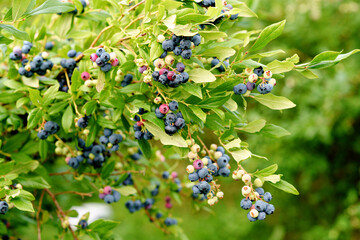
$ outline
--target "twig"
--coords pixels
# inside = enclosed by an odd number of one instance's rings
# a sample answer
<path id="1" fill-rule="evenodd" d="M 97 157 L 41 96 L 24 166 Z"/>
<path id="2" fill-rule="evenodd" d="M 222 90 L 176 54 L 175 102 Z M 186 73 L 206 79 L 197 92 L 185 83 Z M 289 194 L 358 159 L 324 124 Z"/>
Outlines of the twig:
<path id="1" fill-rule="evenodd" d="M 197 138 L 203 146 L 204 148 L 207 152 L 209 156 L 210 158 L 211 156 L 210 152 L 204 143 L 198 135 Z"/>
<path id="2" fill-rule="evenodd" d="M 114 25 L 110 25 L 106 27 L 100 31 L 100 32 L 94 40 L 90 46 L 90 48 L 93 48 L 104 32 L 112 28 L 113 26 L 114 28 Z"/>
<path id="3" fill-rule="evenodd" d="M 56 199 L 55 195 L 49 190 L 48 189 L 44 189 L 52 199 L 58 211 L 58 216 L 62 222 L 62 218 L 65 218 L 66 216 L 64 212 Z M 75 240 L 78 240 L 78 238 L 70 226 L 69 224 L 68 227 L 68 228 L 72 235 Z"/>
<path id="4" fill-rule="evenodd" d="M 0 150 L 0 154 L 6 156 L 7 157 L 11 157 L 11 154 L 3 152 L 4 151 Z"/>
<path id="5" fill-rule="evenodd" d="M 45 192 L 44 190 L 43 190 L 40 197 L 39 201 L 39 205 L 38 210 L 36 215 L 37 223 L 38 239 L 39 240 L 41 240 L 41 231 L 40 216 L 41 209 L 44 196 Z"/>
<path id="6" fill-rule="evenodd" d="M 92 192 L 90 193 L 84 193 L 73 191 L 64 191 L 66 192 L 61 192 L 54 194 L 56 196 L 64 194 L 75 194 L 81 196 L 83 199 L 84 197 L 85 196 L 92 197 Z"/>

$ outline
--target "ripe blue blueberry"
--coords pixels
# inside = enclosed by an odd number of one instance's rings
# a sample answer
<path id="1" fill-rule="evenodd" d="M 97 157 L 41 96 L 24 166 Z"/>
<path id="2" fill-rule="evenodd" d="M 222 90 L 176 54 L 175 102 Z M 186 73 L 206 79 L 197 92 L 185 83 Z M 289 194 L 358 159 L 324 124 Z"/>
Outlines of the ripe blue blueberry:
<path id="1" fill-rule="evenodd" d="M 141 157 L 142 156 L 138 153 L 134 153 L 136 154 L 132 154 L 131 157 L 132 159 L 136 161 L 140 159 Z"/>
<path id="2" fill-rule="evenodd" d="M 207 169 L 208 168 L 203 168 L 199 170 L 198 173 L 199 178 L 205 178 L 208 174 L 209 173 Z"/>
<path id="3" fill-rule="evenodd" d="M 112 204 L 110 203 L 114 202 L 115 199 L 113 195 L 109 194 L 104 197 L 104 202 L 109 203 L 107 204 Z"/>
<path id="4" fill-rule="evenodd" d="M 114 201 L 117 202 L 120 200 L 121 196 L 119 192 L 113 189 L 112 192 L 113 198 L 114 196 Z"/>
<path id="5" fill-rule="evenodd" d="M 23 41 L 23 45 L 29 45 L 31 48 L 33 46 L 31 42 L 27 41 Z"/>
<path id="6" fill-rule="evenodd" d="M 169 103 L 169 107 L 171 111 L 177 111 L 178 109 L 178 102 L 174 101 L 172 101 Z"/>
<path id="7" fill-rule="evenodd" d="M 182 83 L 186 83 L 189 79 L 189 74 L 187 72 L 183 72 L 179 75 L 181 75 L 183 79 L 182 78 Z"/>
<path id="8" fill-rule="evenodd" d="M 52 50 L 52 49 L 54 46 L 55 45 L 51 42 L 47 42 L 45 45 L 45 49 L 48 50 Z"/>
<path id="9" fill-rule="evenodd" d="M 219 59 L 215 58 L 213 58 L 211 62 L 211 67 L 214 67 L 220 63 Z"/>
<path id="10" fill-rule="evenodd" d="M 109 142 L 113 144 L 117 144 L 122 141 L 123 138 L 122 135 L 118 134 L 112 134 L 109 138 Z"/>
<path id="11" fill-rule="evenodd" d="M 33 58 L 33 63 L 34 61 L 35 65 L 39 67 L 39 65 L 40 67 L 43 62 L 43 58 L 40 56 L 36 56 Z"/>
<path id="12" fill-rule="evenodd" d="M 274 205 L 270 204 L 269 203 L 266 207 L 265 212 L 267 215 L 273 214 L 275 210 L 275 209 Z"/>
<path id="13" fill-rule="evenodd" d="M 54 122 L 50 121 L 46 122 L 44 126 L 44 130 L 50 133 L 51 134 L 55 134 L 59 129 L 60 128 L 58 124 Z"/>
<path id="14" fill-rule="evenodd" d="M 157 213 L 156 214 L 156 218 L 159 219 L 163 216 L 163 214 L 159 212 Z"/>
<path id="15" fill-rule="evenodd" d="M 21 76 L 25 75 L 27 71 L 26 70 L 24 67 L 20 67 L 18 71 Z"/>
<path id="16" fill-rule="evenodd" d="M 68 160 L 68 165 L 73 168 L 76 169 L 78 168 L 79 164 L 78 160 L 75 158 L 70 158 L 69 162 Z"/>
<path id="17" fill-rule="evenodd" d="M 178 45 L 180 43 L 181 39 L 181 37 L 177 36 L 174 34 L 172 35 L 172 39 L 174 43 L 174 44 Z"/>
<path id="18" fill-rule="evenodd" d="M 259 220 L 264 220 L 266 217 L 266 213 L 264 212 L 259 212 L 259 214 L 257 218 Z"/>
<path id="19" fill-rule="evenodd" d="M 192 51 L 189 49 L 185 49 L 187 50 L 183 50 L 181 54 L 182 58 L 186 59 L 190 59 L 192 55 Z"/>
<path id="20" fill-rule="evenodd" d="M 245 84 L 241 83 L 242 84 L 239 84 L 235 86 L 234 86 L 233 90 L 236 95 L 241 95 L 245 93 L 246 93 L 247 89 L 247 86 Z"/>
<path id="21" fill-rule="evenodd" d="M 166 40 L 162 43 L 162 47 L 164 51 L 173 51 L 174 49 L 174 42 L 171 40 Z"/>
<path id="22" fill-rule="evenodd" d="M 259 67 L 255 69 L 254 68 L 254 73 L 259 76 L 261 76 L 264 72 L 263 67 L 261 66 Z"/>
<path id="23" fill-rule="evenodd" d="M 49 132 L 48 132 L 44 130 L 40 130 L 37 134 L 38 138 L 39 138 L 42 140 L 48 139 L 46 138 L 50 135 Z"/>
<path id="24" fill-rule="evenodd" d="M 27 54 L 30 52 L 31 48 L 29 45 L 24 45 L 22 48 L 22 53 Z"/>
<path id="25" fill-rule="evenodd" d="M 223 177 L 228 177 L 230 174 L 230 169 L 229 169 L 225 167 L 221 168 L 220 168 L 218 172 L 219 175 Z"/>
<path id="26" fill-rule="evenodd" d="M 162 178 L 167 179 L 169 178 L 170 174 L 168 171 L 164 171 L 162 174 Z"/>
<path id="27" fill-rule="evenodd" d="M 105 128 L 104 131 L 104 135 L 105 137 L 109 137 L 112 133 L 112 130 L 107 128 Z"/>
<path id="28" fill-rule="evenodd" d="M 176 64 L 176 70 L 179 72 L 184 72 L 185 68 L 185 65 L 183 63 L 179 62 Z"/>
<path id="29" fill-rule="evenodd" d="M 201 193 L 206 194 L 210 192 L 211 188 L 210 184 L 205 181 L 201 181 L 198 185 L 198 187 Z"/>
<path id="30" fill-rule="evenodd" d="M 199 178 L 199 177 L 198 173 L 194 172 L 192 173 L 190 173 L 188 177 L 188 179 L 192 182 L 194 182 L 198 180 Z"/>
<path id="31" fill-rule="evenodd" d="M 256 188 L 255 190 L 258 194 L 259 193 L 260 196 L 264 195 L 264 189 L 259 187 L 260 188 Z"/>
<path id="32" fill-rule="evenodd" d="M 136 139 L 142 139 L 143 135 L 143 132 L 141 131 L 135 131 L 134 135 Z"/>
<path id="33" fill-rule="evenodd" d="M 217 161 L 219 167 L 222 168 L 227 166 L 229 162 L 227 158 L 222 156 L 223 157 L 220 157 Z"/>
<path id="34" fill-rule="evenodd" d="M 70 69 L 74 69 L 76 66 L 76 61 L 73 59 L 67 59 L 66 62 L 67 67 L 66 68 Z M 69 76 L 70 78 L 70 75 Z"/>
<path id="35" fill-rule="evenodd" d="M 180 129 L 184 128 L 186 124 L 184 119 L 182 118 L 177 118 L 176 122 L 174 123 L 175 127 L 178 127 L 176 128 Z"/>
<path id="36" fill-rule="evenodd" d="M 143 136 L 145 140 L 149 140 L 152 139 L 153 135 L 154 134 L 150 133 L 147 129 L 144 133 L 144 136 Z"/>
<path id="37" fill-rule="evenodd" d="M 166 116 L 166 121 L 167 119 L 168 123 L 175 123 L 177 118 L 176 115 L 177 114 L 172 113 L 168 113 Z"/>
<path id="38" fill-rule="evenodd" d="M 196 47 L 197 46 L 201 43 L 201 38 L 200 34 L 196 34 L 196 35 L 192 37 L 192 41 Z"/>
<path id="39" fill-rule="evenodd" d="M 100 57 L 102 54 L 103 52 L 104 54 L 105 50 L 104 48 L 98 48 L 96 51 L 97 56 Z"/>
<path id="40" fill-rule="evenodd" d="M 124 81 L 127 82 L 131 82 L 133 79 L 133 75 L 132 74 L 128 74 L 124 76 Z"/>
<path id="41" fill-rule="evenodd" d="M 251 90 L 255 89 L 256 85 L 254 82 L 247 82 L 246 86 L 249 91 L 253 91 Z"/>
<path id="42" fill-rule="evenodd" d="M 109 139 L 107 137 L 103 136 L 101 136 L 99 140 L 101 144 L 102 144 L 106 145 L 109 141 Z"/>
<path id="43" fill-rule="evenodd" d="M 79 224 L 77 225 L 80 225 L 82 229 L 86 229 L 88 225 L 87 221 L 85 220 L 80 220 Z"/>
<path id="44" fill-rule="evenodd" d="M 241 208 L 244 208 L 242 209 L 247 210 L 251 208 L 252 204 L 251 200 L 244 198 L 243 198 L 240 203 Z"/>
<path id="45" fill-rule="evenodd" d="M 166 57 L 168 52 L 166 51 L 164 51 L 160 56 L 159 58 L 165 58 Z"/>
<path id="46" fill-rule="evenodd" d="M 109 63 L 105 63 L 102 67 L 101 65 L 101 71 L 106 72 L 110 71 L 112 67 L 113 66 Z"/>
<path id="47" fill-rule="evenodd" d="M 196 194 L 200 194 L 200 191 L 197 185 L 194 185 L 192 188 L 193 193 Z"/>
<path id="48" fill-rule="evenodd" d="M 178 46 L 176 46 L 173 51 L 173 53 L 177 56 L 179 56 L 180 55 L 182 51 L 180 47 Z"/>
<path id="49" fill-rule="evenodd" d="M 106 52 L 102 53 L 100 57 L 104 62 L 108 62 L 110 59 L 110 54 Z"/>
<path id="50" fill-rule="evenodd" d="M 218 146 L 220 147 L 217 147 L 216 151 L 218 151 L 222 153 L 223 154 L 225 154 L 225 150 L 222 146 Z"/>
<path id="51" fill-rule="evenodd" d="M 184 50 L 192 48 L 191 47 L 191 41 L 189 40 L 184 40 L 184 39 L 180 41 L 180 48 Z"/>
<path id="52" fill-rule="evenodd" d="M 158 107 L 157 109 L 156 107 L 155 112 L 156 117 L 161 119 L 166 115 L 162 113 L 161 113 Z"/>
<path id="53" fill-rule="evenodd" d="M 165 127 L 165 132 L 169 135 L 171 136 L 172 135 L 176 133 L 178 129 L 177 128 L 176 126 L 172 125 L 168 125 L 166 126 Z"/>
<path id="54" fill-rule="evenodd" d="M 67 56 L 70 58 L 74 58 L 76 56 L 77 52 L 76 51 L 72 49 L 73 50 L 69 50 L 67 53 Z"/>
<path id="55" fill-rule="evenodd" d="M 100 155 L 98 154 L 102 153 L 102 149 L 100 145 L 96 145 L 91 149 L 91 153 L 93 153 L 95 155 Z"/>
<path id="56" fill-rule="evenodd" d="M 6 214 L 7 212 L 9 207 L 7 202 L 4 201 L 0 201 L 0 214 Z"/>
<path id="57" fill-rule="evenodd" d="M 80 118 L 77 123 L 80 128 L 86 128 L 88 126 L 88 122 L 86 117 L 82 117 L 84 118 Z"/>
<path id="58" fill-rule="evenodd" d="M 250 211 L 247 215 L 248 220 L 251 222 L 253 222 L 257 220 L 257 218 L 255 218 L 251 217 L 250 213 Z"/>
<path id="59" fill-rule="evenodd" d="M 270 192 L 266 192 L 264 195 L 264 201 L 269 202 L 272 200 L 272 196 Z"/>
<path id="60" fill-rule="evenodd" d="M 261 200 L 257 200 L 255 203 L 255 209 L 260 212 L 265 211 L 267 204 L 267 203 Z"/>
<path id="61" fill-rule="evenodd" d="M 209 170 L 212 175 L 217 175 L 218 170 L 216 166 L 217 165 L 211 164 L 210 164 L 207 166 Z"/>
<path id="62" fill-rule="evenodd" d="M 160 76 L 159 71 L 154 71 L 152 74 L 153 79 L 156 81 L 158 81 L 159 77 Z"/>
<path id="63" fill-rule="evenodd" d="M 230 16 L 230 20 L 234 20 L 237 19 L 239 14 L 234 14 Z"/>

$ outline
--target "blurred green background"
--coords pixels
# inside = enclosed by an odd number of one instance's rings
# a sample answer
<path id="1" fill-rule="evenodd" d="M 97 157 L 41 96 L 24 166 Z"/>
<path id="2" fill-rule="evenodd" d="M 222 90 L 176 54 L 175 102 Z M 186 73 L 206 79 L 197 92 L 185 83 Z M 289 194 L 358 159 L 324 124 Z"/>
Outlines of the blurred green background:
<path id="1" fill-rule="evenodd" d="M 189 239 L 268 239 L 272 240 L 291 239 L 321 240 L 326 239 L 360 239 L 360 204 L 359 197 L 360 175 L 360 112 L 360 53 L 332 68 L 318 71 L 320 79 L 308 80 L 295 72 L 286 75 L 284 79 L 279 80 L 273 94 L 285 96 L 297 104 L 296 108 L 283 111 L 273 111 L 255 102 L 250 100 L 247 114 L 250 121 L 263 118 L 290 131 L 292 135 L 279 139 L 275 139 L 252 135 L 244 135 L 243 139 L 249 142 L 252 152 L 268 157 L 269 161 L 261 160 L 246 161 L 243 166 L 250 171 L 277 163 L 284 179 L 295 185 L 300 192 L 299 196 L 290 195 L 265 185 L 265 189 L 273 193 L 276 210 L 274 215 L 268 217 L 266 221 L 251 223 L 246 218 L 247 211 L 242 210 L 239 205 L 241 198 L 241 184 L 228 179 L 223 180 L 222 189 L 225 194 L 225 199 L 220 201 L 213 209 L 214 214 L 205 211 L 195 212 L 188 200 L 180 206 L 174 201 L 173 216 L 180 218 L 180 223 Z M 260 19 L 247 19 L 238 23 L 239 27 L 247 29 L 261 28 L 287 18 L 287 23 L 283 34 L 277 39 L 267 46 L 267 50 L 283 49 L 287 54 L 279 57 L 287 58 L 297 52 L 302 62 L 306 62 L 322 51 L 330 50 L 347 52 L 355 48 L 360 48 L 360 2 L 345 0 L 275 0 L 269 1 L 245 1 L 258 15 Z M 123 205 L 126 199 L 122 199 L 120 204 L 113 204 L 115 219 L 122 223 L 115 230 L 118 235 L 117 239 L 175 239 L 167 236 L 153 226 L 141 211 L 130 215 Z M 20 227 L 16 230 L 23 239 L 35 239 L 37 228 Z M 54 233 L 50 226 L 43 228 L 44 236 L 49 234 L 48 240 Z M 60 202 L 70 205 L 81 203 L 67 202 L 65 197 Z M 213 139 L 207 138 L 207 144 L 211 144 Z M 179 164 L 178 169 L 181 174 L 183 166 Z M 273 59 L 264 59 L 265 63 Z"/>

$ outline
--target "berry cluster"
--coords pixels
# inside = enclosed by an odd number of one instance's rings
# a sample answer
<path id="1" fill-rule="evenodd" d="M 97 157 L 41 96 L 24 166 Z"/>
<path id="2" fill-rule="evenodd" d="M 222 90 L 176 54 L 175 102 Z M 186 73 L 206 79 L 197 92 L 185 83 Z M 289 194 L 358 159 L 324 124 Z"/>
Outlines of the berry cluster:
<path id="1" fill-rule="evenodd" d="M 119 61 L 115 53 L 113 52 L 110 53 L 110 54 L 106 52 L 104 48 L 99 48 L 95 51 L 97 52 L 90 55 L 90 57 L 91 61 L 95 64 L 93 65 L 96 66 L 100 67 L 101 71 L 106 72 L 110 71 L 113 66 L 115 67 L 116 66 L 119 64 Z"/>
<path id="2" fill-rule="evenodd" d="M 271 92 L 273 88 L 276 84 L 276 80 L 272 77 L 272 73 L 270 70 L 266 71 L 265 72 L 261 66 L 253 70 L 249 68 L 245 69 L 245 74 L 249 75 L 248 76 L 248 81 L 245 85 L 245 80 L 244 78 L 244 83 L 239 84 L 235 86 L 234 87 L 234 93 L 238 95 L 241 95 L 251 91 L 256 88 L 256 83 L 259 78 L 263 81 L 261 83 L 257 85 L 257 90 L 262 94 L 266 94 Z"/>
<path id="3" fill-rule="evenodd" d="M 131 74 L 126 74 L 124 77 L 124 78 L 121 83 L 122 88 L 123 87 L 127 87 L 125 86 L 130 85 L 133 80 L 133 75 Z M 121 78 L 120 77 L 119 74 L 117 77 Z M 118 70 L 118 72 L 120 71 L 121 73 L 121 70 Z"/>
<path id="4" fill-rule="evenodd" d="M 178 104 L 176 101 L 173 101 L 168 104 L 170 105 L 164 104 L 160 105 L 159 107 L 155 109 L 155 113 L 157 117 L 164 120 L 165 128 L 165 132 L 170 136 L 176 133 L 181 129 L 185 127 L 186 124 L 184 119 L 180 111 L 178 111 Z M 178 112 L 176 113 L 177 110 Z"/>
<path id="5" fill-rule="evenodd" d="M 60 129 L 59 125 L 57 123 L 50 121 L 49 121 L 44 124 L 44 129 L 40 130 L 37 134 L 38 138 L 42 139 L 40 140 L 45 140 L 50 135 L 57 133 Z"/>
<path id="6" fill-rule="evenodd" d="M 228 67 L 229 65 L 229 61 L 223 61 L 223 63 L 216 68 L 220 71 L 218 72 L 225 72 L 225 67 Z M 219 63 L 220 65 L 220 60 L 216 58 L 213 58 L 211 62 L 211 67 L 214 67 L 218 65 Z"/>
<path id="7" fill-rule="evenodd" d="M 171 175 L 171 178 L 174 184 L 173 186 L 172 184 L 172 190 L 176 192 L 180 192 L 182 190 L 182 186 L 181 181 L 178 177 L 178 176 L 177 172 L 172 172 Z M 170 173 L 168 171 L 164 171 L 162 174 L 162 178 L 165 179 L 169 179 L 170 175 Z"/>
<path id="8" fill-rule="evenodd" d="M 164 220 L 164 224 L 167 226 L 177 225 L 178 224 L 177 220 L 173 218 L 168 217 Z"/>
<path id="9" fill-rule="evenodd" d="M 171 201 L 171 197 L 170 196 L 166 196 L 165 199 L 165 208 L 170 209 L 174 206 L 172 204 Z"/>
<path id="10" fill-rule="evenodd" d="M 153 205 L 155 203 L 155 199 L 151 198 L 147 198 L 144 202 L 140 202 L 142 201 L 138 199 L 136 200 L 129 200 L 125 203 L 125 207 L 129 210 L 130 213 L 133 213 L 140 210 L 142 208 L 146 209 L 150 209 Z"/>
<path id="11" fill-rule="evenodd" d="M 162 47 L 164 51 L 160 58 L 164 58 L 167 56 L 168 52 L 172 52 L 177 56 L 182 55 L 180 56 L 184 59 L 190 59 L 192 55 L 192 51 L 191 49 L 195 47 L 193 46 L 198 46 L 201 42 L 201 35 L 197 34 L 193 36 L 178 36 L 174 34 L 173 34 L 171 39 L 164 40 L 166 38 L 162 35 L 158 36 L 158 41 L 162 43 Z"/>
<path id="12" fill-rule="evenodd" d="M 128 153 L 130 154 L 130 158 L 135 161 L 139 160 L 143 154 L 141 150 L 140 149 L 136 147 L 131 147 L 133 148 L 128 148 Z"/>
<path id="13" fill-rule="evenodd" d="M 86 229 L 88 227 L 88 223 L 85 219 L 81 219 L 83 220 L 80 220 L 78 224 L 82 229 Z"/>
<path id="14" fill-rule="evenodd" d="M 119 192 L 113 189 L 109 186 L 107 186 L 102 189 L 100 189 L 99 198 L 103 200 L 105 201 L 103 202 L 110 204 L 114 202 L 118 202 L 119 201 L 121 196 Z"/>
<path id="15" fill-rule="evenodd" d="M 142 139 L 149 140 L 153 138 L 153 135 L 145 128 L 144 123 L 145 120 L 141 118 L 142 117 L 140 116 L 149 111 L 145 111 L 143 108 L 139 108 L 138 114 L 134 116 L 133 120 L 137 122 L 133 125 L 133 126 L 135 133 L 135 138 L 139 140 Z"/>
<path id="16" fill-rule="evenodd" d="M 6 214 L 9 208 L 9 207 L 8 203 L 4 201 L 0 201 L 0 214 Z"/>
<path id="17" fill-rule="evenodd" d="M 76 123 L 75 125 L 78 127 L 82 128 L 86 128 L 88 125 L 88 121 L 90 120 L 90 116 L 84 116 L 86 117 L 79 118 Z"/>
<path id="18" fill-rule="evenodd" d="M 73 72 L 76 67 L 76 62 L 74 58 L 78 55 L 82 53 L 79 52 L 78 54 L 75 50 L 69 50 L 67 54 L 67 56 L 70 58 L 66 59 L 66 58 L 61 59 L 60 64 L 64 69 L 66 69 L 68 77 L 71 78 Z"/>
<path id="19" fill-rule="evenodd" d="M 27 41 L 23 41 L 23 45 L 22 48 L 18 47 L 14 47 L 13 49 L 13 53 L 12 51 L 9 56 L 11 60 L 15 61 L 18 60 L 22 60 L 26 57 L 22 54 L 28 54 L 30 51 L 32 47 L 32 43 L 31 43 Z"/>
<path id="20" fill-rule="evenodd" d="M 243 186 L 242 191 L 243 198 L 240 203 L 241 208 L 248 210 L 250 209 L 250 211 L 247 215 L 248 219 L 252 222 L 258 220 L 265 220 L 266 216 L 272 214 L 275 210 L 274 205 L 267 203 L 272 200 L 272 196 L 270 192 L 265 192 L 263 188 L 262 189 L 263 181 L 259 178 L 255 178 L 253 185 L 251 179 L 251 175 L 245 172 L 245 171 L 241 169 L 233 172 L 232 177 L 236 180 L 240 179 L 244 182 L 245 186 Z M 253 186 L 257 187 L 254 191 Z"/>
<path id="21" fill-rule="evenodd" d="M 229 166 L 230 157 L 226 154 L 223 147 L 219 147 L 214 144 L 211 145 L 211 149 L 209 152 L 210 156 L 208 155 L 200 160 L 198 154 L 200 150 L 200 145 L 194 144 L 191 148 L 191 150 L 188 155 L 189 159 L 193 164 L 187 166 L 186 170 L 189 174 L 188 178 L 192 182 L 200 181 L 200 182 L 192 187 L 193 197 L 196 198 L 201 194 L 207 197 L 209 205 L 213 205 L 219 201 L 217 200 L 223 198 L 223 193 L 215 183 L 213 180 L 213 177 L 218 176 L 228 177 L 230 174 L 230 164 Z M 209 185 L 210 182 L 213 186 Z"/>
<path id="22" fill-rule="evenodd" d="M 165 67 L 165 63 L 163 59 L 158 59 L 154 61 L 154 65 L 157 69 L 161 69 L 159 71 L 155 71 L 152 73 L 152 77 L 155 81 L 159 82 L 164 85 L 166 85 L 170 87 L 175 88 L 182 84 L 186 83 L 189 79 L 189 75 L 185 70 L 185 65 L 179 61 L 176 65 L 176 70 L 174 70 L 170 71 L 169 69 Z"/>

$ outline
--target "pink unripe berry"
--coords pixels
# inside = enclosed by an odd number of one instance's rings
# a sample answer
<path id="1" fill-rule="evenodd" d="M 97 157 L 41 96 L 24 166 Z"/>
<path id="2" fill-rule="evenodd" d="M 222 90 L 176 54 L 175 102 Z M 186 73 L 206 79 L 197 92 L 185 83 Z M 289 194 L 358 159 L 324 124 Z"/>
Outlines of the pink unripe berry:
<path id="1" fill-rule="evenodd" d="M 178 177 L 178 173 L 176 172 L 172 172 L 171 175 L 172 179 L 174 179 Z"/>
<path id="2" fill-rule="evenodd" d="M 168 203 L 165 203 L 165 207 L 168 209 L 171 209 L 172 208 L 172 204 L 170 202 L 166 202 Z"/>
<path id="3" fill-rule="evenodd" d="M 165 199 L 165 200 L 168 204 L 171 200 L 171 197 L 170 196 L 166 196 Z"/>
<path id="4" fill-rule="evenodd" d="M 144 65 L 145 66 L 141 66 L 139 69 L 139 71 L 142 75 L 143 72 L 147 70 L 148 67 Z"/>
<path id="5" fill-rule="evenodd" d="M 101 193 L 99 193 L 99 197 L 100 199 L 104 199 L 106 195 L 107 194 Z"/>
<path id="6" fill-rule="evenodd" d="M 85 81 L 89 79 L 90 79 L 90 74 L 88 72 L 84 72 L 81 74 L 81 78 Z"/>
<path id="7" fill-rule="evenodd" d="M 115 58 L 111 63 L 111 65 L 115 67 L 116 66 L 120 63 L 119 62 L 118 58 Z"/>
<path id="8" fill-rule="evenodd" d="M 95 62 L 98 57 L 96 53 L 92 53 L 90 56 L 91 61 Z"/>
<path id="9" fill-rule="evenodd" d="M 66 157 L 65 160 L 65 161 L 68 165 L 68 163 L 71 157 Z"/>
<path id="10" fill-rule="evenodd" d="M 138 127 L 140 127 L 144 125 L 145 124 L 141 121 L 139 121 L 136 123 Z"/>
<path id="11" fill-rule="evenodd" d="M 195 169 L 198 169 L 196 170 L 202 169 L 204 165 L 202 161 L 199 159 L 195 161 L 194 161 L 193 165 Z"/>
<path id="12" fill-rule="evenodd" d="M 167 76 L 168 80 L 172 81 L 175 80 L 176 76 L 176 75 L 174 71 L 170 71 Z"/>
<path id="13" fill-rule="evenodd" d="M 106 186 L 105 188 L 104 186 L 104 194 L 109 195 L 107 194 L 111 194 L 112 190 L 110 186 Z"/>
<path id="14" fill-rule="evenodd" d="M 165 68 L 162 68 L 159 72 L 160 75 L 167 74 L 169 73 L 169 69 Z"/>
<path id="15" fill-rule="evenodd" d="M 161 106 L 160 104 L 159 111 L 163 114 L 167 114 L 169 111 L 170 110 L 168 105 L 166 104 L 162 104 Z"/>

